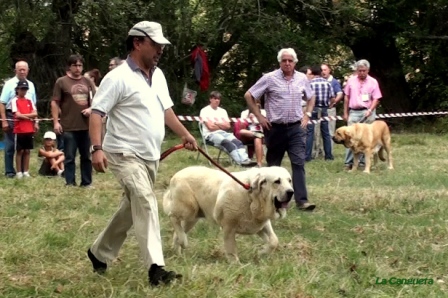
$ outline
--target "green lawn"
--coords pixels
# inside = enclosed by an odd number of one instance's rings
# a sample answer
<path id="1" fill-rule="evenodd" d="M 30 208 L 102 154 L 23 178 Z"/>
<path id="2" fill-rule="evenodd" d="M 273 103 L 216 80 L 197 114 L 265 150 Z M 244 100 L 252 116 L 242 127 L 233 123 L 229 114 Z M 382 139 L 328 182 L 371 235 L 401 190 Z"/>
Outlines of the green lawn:
<path id="1" fill-rule="evenodd" d="M 156 187 L 158 198 L 167 268 L 183 274 L 184 279 L 169 286 L 154 288 L 148 287 L 147 274 L 139 258 L 139 251 L 132 230 L 119 256 L 111 265 L 106 275 L 100 276 L 93 273 L 85 252 L 117 208 L 121 192 L 111 173 L 93 175 L 95 189 L 65 188 L 62 179 L 37 177 L 38 160 L 36 151 L 32 153 L 32 179 L 22 180 L 0 178 L 0 297 L 347 297 L 448 297 L 448 192 L 447 187 L 448 149 L 446 136 L 426 134 L 394 134 L 393 139 L 394 171 L 389 171 L 383 162 L 368 175 L 361 172 L 349 173 L 343 171 L 344 150 L 342 146 L 335 146 L 335 161 L 314 160 L 306 165 L 309 199 L 318 206 L 312 214 L 290 209 L 285 219 L 274 222 L 274 228 L 280 242 L 279 249 L 271 255 L 260 257 L 256 254 L 262 243 L 258 236 L 241 236 L 237 239 L 241 264 L 229 264 L 223 253 L 220 229 L 209 222 L 200 222 L 189 235 L 190 246 L 183 256 L 176 256 L 171 248 L 172 227 L 161 209 L 162 194 L 174 172 L 190 165 L 207 164 L 204 158 L 196 159 L 196 154 L 184 150 L 176 151 L 161 163 Z M 413 285 L 397 284 L 399 279 L 425 279 L 433 284 Z M 179 140 L 169 139 L 164 145 L 164 150 L 176 144 Z M 291 168 L 286 158 L 283 166 Z M 384 278 L 388 284 L 379 284 Z"/>

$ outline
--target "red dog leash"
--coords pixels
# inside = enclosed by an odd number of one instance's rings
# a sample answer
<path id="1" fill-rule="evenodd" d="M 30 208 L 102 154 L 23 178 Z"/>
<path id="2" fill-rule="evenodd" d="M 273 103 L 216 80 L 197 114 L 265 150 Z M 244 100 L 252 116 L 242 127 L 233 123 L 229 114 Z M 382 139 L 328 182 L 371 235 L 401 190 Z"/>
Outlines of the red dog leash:
<path id="1" fill-rule="evenodd" d="M 236 182 L 246 189 L 247 190 L 248 190 L 252 187 L 248 184 L 246 184 L 237 179 L 236 177 L 217 163 L 199 147 L 198 146 L 198 151 L 203 155 L 214 165 L 229 176 Z M 174 146 L 165 151 L 161 154 L 160 161 L 164 159 L 173 152 L 178 150 L 184 148 L 184 144 L 181 144 Z"/>

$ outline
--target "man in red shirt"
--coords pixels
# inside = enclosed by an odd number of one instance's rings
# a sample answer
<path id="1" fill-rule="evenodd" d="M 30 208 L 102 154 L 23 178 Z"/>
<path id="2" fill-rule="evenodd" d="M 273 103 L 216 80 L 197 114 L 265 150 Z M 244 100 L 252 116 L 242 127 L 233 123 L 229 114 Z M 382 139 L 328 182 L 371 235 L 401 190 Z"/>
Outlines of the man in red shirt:
<path id="1" fill-rule="evenodd" d="M 15 136 L 16 158 L 17 178 L 20 179 L 24 177 L 30 177 L 29 170 L 30 154 L 30 150 L 33 149 L 34 125 L 34 120 L 37 116 L 36 108 L 32 100 L 25 97 L 29 87 L 27 80 L 20 80 L 17 85 L 16 90 L 17 96 L 12 101 L 11 109 L 14 115 L 15 124 L 13 132 Z"/>

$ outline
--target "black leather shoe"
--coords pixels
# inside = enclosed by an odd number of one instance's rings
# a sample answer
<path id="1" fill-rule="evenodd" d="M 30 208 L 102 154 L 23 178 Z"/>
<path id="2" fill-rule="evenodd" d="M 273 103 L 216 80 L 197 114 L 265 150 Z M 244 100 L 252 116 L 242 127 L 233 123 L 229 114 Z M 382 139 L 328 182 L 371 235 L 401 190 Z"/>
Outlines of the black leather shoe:
<path id="1" fill-rule="evenodd" d="M 304 203 L 300 203 L 296 205 L 297 209 L 303 211 L 311 211 L 315 209 L 316 205 L 314 204 L 308 203 L 310 202 L 306 202 Z"/>
<path id="2" fill-rule="evenodd" d="M 166 285 L 176 279 L 179 279 L 183 276 L 180 274 L 178 274 L 173 271 L 167 271 L 162 268 L 164 267 L 159 266 L 156 264 L 152 264 L 148 272 L 149 281 L 150 285 L 155 286 L 157 286 L 161 284 L 165 284 Z"/>
<path id="3" fill-rule="evenodd" d="M 87 254 L 91 262 L 93 267 L 93 271 L 99 274 L 103 274 L 106 272 L 107 268 L 107 264 L 100 261 L 94 256 L 90 249 L 88 249 Z"/>

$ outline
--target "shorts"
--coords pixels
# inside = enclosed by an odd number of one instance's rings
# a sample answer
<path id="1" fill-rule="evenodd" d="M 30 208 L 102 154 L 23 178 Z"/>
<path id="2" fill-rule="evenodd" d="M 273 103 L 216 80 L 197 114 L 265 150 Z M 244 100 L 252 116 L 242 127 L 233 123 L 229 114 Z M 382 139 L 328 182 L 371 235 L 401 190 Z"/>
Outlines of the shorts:
<path id="1" fill-rule="evenodd" d="M 34 133 L 18 133 L 20 134 L 15 134 L 15 149 L 16 151 L 21 150 L 29 150 L 34 148 L 33 143 L 34 145 Z"/>
<path id="2" fill-rule="evenodd" d="M 45 158 L 44 158 L 42 162 L 41 166 L 38 172 L 40 174 L 38 175 L 47 176 L 55 176 L 57 175 L 57 171 L 53 169 L 51 169 L 51 165 L 49 161 Z"/>

